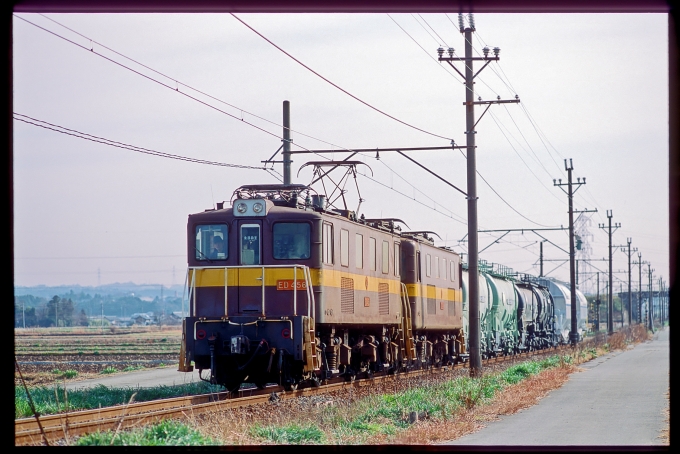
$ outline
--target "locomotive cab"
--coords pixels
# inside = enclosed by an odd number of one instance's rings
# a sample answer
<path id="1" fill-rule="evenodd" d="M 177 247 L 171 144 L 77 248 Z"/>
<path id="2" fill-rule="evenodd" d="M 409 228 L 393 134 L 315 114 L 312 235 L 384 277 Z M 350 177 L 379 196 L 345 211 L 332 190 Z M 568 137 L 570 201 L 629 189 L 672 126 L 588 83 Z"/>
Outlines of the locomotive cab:
<path id="1" fill-rule="evenodd" d="M 314 235 L 319 218 L 317 213 L 299 208 L 296 202 L 270 194 L 270 198 L 237 194 L 230 208 L 220 208 L 190 215 L 187 226 L 188 248 L 188 275 L 189 315 L 184 322 L 183 344 L 180 370 L 191 370 L 191 361 L 200 370 L 210 369 L 210 377 L 204 379 L 234 391 L 246 380 L 262 388 L 268 383 L 278 383 L 290 388 L 319 368 L 316 359 L 315 344 L 313 280 L 319 276 L 311 271 L 318 267 L 319 247 Z M 300 189 L 288 187 L 286 193 Z"/>

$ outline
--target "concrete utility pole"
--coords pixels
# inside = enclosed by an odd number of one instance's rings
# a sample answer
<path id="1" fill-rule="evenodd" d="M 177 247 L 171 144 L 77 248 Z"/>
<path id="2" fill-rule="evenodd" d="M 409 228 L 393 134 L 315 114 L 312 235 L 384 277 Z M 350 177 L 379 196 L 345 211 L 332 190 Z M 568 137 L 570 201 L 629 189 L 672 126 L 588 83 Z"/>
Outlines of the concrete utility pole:
<path id="1" fill-rule="evenodd" d="M 632 325 L 632 309 L 631 276 L 631 257 L 632 253 L 637 251 L 637 248 L 631 248 L 632 239 L 627 237 L 627 245 L 620 245 L 614 246 L 622 249 L 628 256 L 628 299 L 627 303 L 628 313 L 628 325 Z M 622 303 L 622 319 L 623 317 L 623 301 Z M 623 326 L 623 319 L 622 321 L 622 328 Z"/>
<path id="2" fill-rule="evenodd" d="M 517 95 L 515 100 L 505 100 L 483 101 L 479 98 L 474 102 L 474 79 L 491 61 L 498 61 L 500 49 L 496 47 L 492 48 L 494 56 L 489 56 L 489 47 L 483 47 L 483 57 L 473 57 L 472 40 L 472 34 L 475 30 L 473 13 L 469 13 L 469 26 L 465 28 L 463 14 L 458 13 L 459 32 L 464 34 L 465 40 L 465 55 L 464 59 L 454 55 L 454 48 L 447 49 L 448 57 L 443 57 L 444 50 L 441 46 L 437 49 L 439 62 L 445 61 L 465 80 L 466 98 L 464 104 L 466 108 L 466 136 L 468 223 L 468 237 L 469 321 L 470 377 L 481 376 L 482 371 L 480 345 L 479 290 L 478 257 L 478 237 L 476 175 L 476 163 L 475 126 L 487 111 L 491 104 L 512 103 L 518 103 L 519 99 Z M 486 109 L 475 122 L 474 111 L 474 105 L 487 105 Z M 455 67 L 452 62 L 463 60 L 465 67 L 464 74 Z M 473 72 L 473 61 L 481 61 L 486 62 L 477 72 Z"/>
<path id="3" fill-rule="evenodd" d="M 573 164 L 570 158 L 568 166 L 565 158 L 565 169 L 568 173 L 568 182 L 564 184 L 560 178 L 558 184 L 556 179 L 553 180 L 554 186 L 558 186 L 568 195 L 569 209 L 569 246 L 570 268 L 570 283 L 571 327 L 569 336 L 571 344 L 575 346 L 579 339 L 577 328 L 578 324 L 577 313 L 575 266 L 574 228 L 573 221 L 573 196 L 580 186 L 586 183 L 585 176 L 582 183 L 580 176 L 577 180 L 576 188 L 574 190 L 572 179 Z M 567 185 L 567 192 L 561 187 Z"/>
<path id="4" fill-rule="evenodd" d="M 654 269 L 651 269 L 651 264 L 647 262 L 648 266 L 649 285 L 648 298 L 647 311 L 648 329 L 653 331 L 652 296 L 653 298 L 652 285 L 652 278 Z"/>
<path id="5" fill-rule="evenodd" d="M 638 252 L 638 262 L 634 263 L 639 266 L 639 276 L 638 299 L 638 304 L 637 323 L 640 324 L 642 323 L 642 283 L 641 279 L 642 275 L 642 269 L 643 263 L 641 259 L 641 253 Z"/>
<path id="6" fill-rule="evenodd" d="M 663 279 L 659 278 L 659 297 L 657 298 L 656 311 L 659 318 L 659 324 L 663 329 L 663 306 L 661 303 L 661 293 L 663 289 Z"/>
<path id="7" fill-rule="evenodd" d="M 597 316 L 597 320 L 596 331 L 600 332 L 599 331 L 600 329 L 600 306 L 599 285 L 600 284 L 599 277 L 599 272 L 597 272 L 597 294 L 596 298 Z"/>
<path id="8" fill-rule="evenodd" d="M 290 136 L 290 105 L 289 101 L 285 100 L 283 102 L 283 150 L 282 154 L 283 158 L 283 172 L 284 184 L 291 184 L 291 154 L 290 145 L 291 141 Z"/>
<path id="9" fill-rule="evenodd" d="M 611 220 L 613 216 L 612 210 L 607 210 L 608 227 L 603 224 L 599 224 L 599 228 L 608 229 L 609 245 L 609 288 L 610 290 L 608 296 L 608 334 L 613 334 L 613 291 L 612 282 L 613 278 L 612 263 L 612 228 L 616 229 L 620 228 L 621 224 L 617 222 L 613 227 Z"/>

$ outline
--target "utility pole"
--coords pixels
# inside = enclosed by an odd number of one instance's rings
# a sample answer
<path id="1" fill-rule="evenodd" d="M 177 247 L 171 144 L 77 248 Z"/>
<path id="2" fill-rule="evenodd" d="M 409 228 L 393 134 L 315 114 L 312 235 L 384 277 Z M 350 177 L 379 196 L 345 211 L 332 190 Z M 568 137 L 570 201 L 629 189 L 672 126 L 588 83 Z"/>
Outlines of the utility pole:
<path id="1" fill-rule="evenodd" d="M 628 310 L 628 325 L 632 325 L 632 306 L 631 275 L 631 256 L 633 252 L 637 252 L 637 248 L 631 248 L 632 239 L 627 237 L 627 245 L 614 246 L 621 248 L 628 256 L 628 302 L 627 306 Z M 623 305 L 622 307 L 622 313 L 623 311 Z"/>
<path id="2" fill-rule="evenodd" d="M 641 254 L 642 253 L 638 252 L 638 261 L 634 263 L 639 266 L 639 275 L 638 298 L 637 324 L 641 324 L 643 319 L 642 318 L 642 283 L 641 279 L 642 275 L 642 269 L 643 263 L 641 259 Z"/>
<path id="3" fill-rule="evenodd" d="M 597 272 L 597 294 L 596 298 L 597 316 L 597 322 L 596 329 L 598 333 L 600 329 L 600 307 L 599 286 L 599 282 L 600 284 L 599 277 L 599 272 Z"/>
<path id="4" fill-rule="evenodd" d="M 660 277 L 659 280 L 659 297 L 656 299 L 657 303 L 656 302 L 657 311 L 659 318 L 659 324 L 663 329 L 663 306 L 661 303 L 661 292 L 663 289 L 663 281 Z"/>
<path id="5" fill-rule="evenodd" d="M 539 272 L 539 277 L 543 277 L 543 242 L 542 240 L 539 244 L 540 248 L 539 246 L 540 253 L 539 258 L 540 265 Z"/>
<path id="6" fill-rule="evenodd" d="M 649 285 L 648 298 L 647 311 L 648 329 L 653 332 L 653 324 L 652 301 L 652 283 L 653 269 L 651 269 L 651 264 L 647 262 L 648 266 Z"/>
<path id="7" fill-rule="evenodd" d="M 613 227 L 611 220 L 613 216 L 612 210 L 607 210 L 608 226 L 609 248 L 609 283 L 608 306 L 608 334 L 613 334 L 613 291 L 612 282 L 613 278 L 612 263 L 612 228 L 616 229 L 620 228 L 621 224 L 617 222 Z M 606 229 L 607 227 L 603 224 L 599 224 L 599 228 Z"/>
<path id="8" fill-rule="evenodd" d="M 573 216 L 574 212 L 573 207 L 573 196 L 580 186 L 586 183 L 585 176 L 582 183 L 580 176 L 577 180 L 576 188 L 573 187 L 572 177 L 573 165 L 571 158 L 568 166 L 565 158 L 565 169 L 568 173 L 568 181 L 565 185 L 560 178 L 558 184 L 555 179 L 553 181 L 554 185 L 559 187 L 568 195 L 569 211 L 569 246 L 570 268 L 570 287 L 571 321 L 571 328 L 569 336 L 571 344 L 575 346 L 579 339 L 577 328 L 577 312 L 575 266 L 575 257 L 574 234 Z M 567 185 L 567 192 L 561 187 Z"/>
<path id="9" fill-rule="evenodd" d="M 511 103 L 518 103 L 519 99 L 517 95 L 515 100 L 508 100 L 482 101 L 480 97 L 478 102 L 474 101 L 474 78 L 489 64 L 493 61 L 498 61 L 500 48 L 494 46 L 493 51 L 494 56 L 489 56 L 489 47 L 483 47 L 483 57 L 473 57 L 472 40 L 472 34 L 475 30 L 473 13 L 469 13 L 469 26 L 465 28 L 463 14 L 459 13 L 458 18 L 460 33 L 464 34 L 465 40 L 464 74 L 453 65 L 453 61 L 461 61 L 460 57 L 454 57 L 454 48 L 447 49 L 448 57 L 443 56 L 445 50 L 441 47 L 437 48 L 438 60 L 447 62 L 465 81 L 466 98 L 464 104 L 466 108 L 466 136 L 468 223 L 469 320 L 470 376 L 475 377 L 482 375 L 480 344 L 478 248 L 478 229 L 476 175 L 476 163 L 475 126 L 492 104 Z M 487 105 L 486 109 L 475 122 L 474 105 Z M 473 61 L 481 61 L 485 63 L 477 72 L 473 72 Z"/>
<path id="10" fill-rule="evenodd" d="M 283 158 L 283 177 L 284 179 L 283 184 L 291 184 L 291 154 L 290 145 L 291 141 L 290 136 L 290 105 L 289 101 L 285 100 L 283 102 L 283 150 L 282 154 Z"/>

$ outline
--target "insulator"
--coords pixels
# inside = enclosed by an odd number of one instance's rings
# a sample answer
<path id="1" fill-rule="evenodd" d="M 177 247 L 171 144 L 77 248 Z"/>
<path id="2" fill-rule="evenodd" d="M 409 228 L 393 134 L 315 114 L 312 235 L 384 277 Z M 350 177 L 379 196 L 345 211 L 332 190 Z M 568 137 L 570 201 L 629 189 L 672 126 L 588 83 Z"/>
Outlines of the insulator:
<path id="1" fill-rule="evenodd" d="M 464 26 L 464 22 L 462 13 L 459 13 L 458 16 L 459 28 L 460 32 L 463 32 L 465 27 Z"/>
<path id="2" fill-rule="evenodd" d="M 474 32 L 475 28 L 476 30 L 474 22 L 474 17 L 473 13 L 471 13 L 469 15 L 469 19 L 470 27 Z"/>

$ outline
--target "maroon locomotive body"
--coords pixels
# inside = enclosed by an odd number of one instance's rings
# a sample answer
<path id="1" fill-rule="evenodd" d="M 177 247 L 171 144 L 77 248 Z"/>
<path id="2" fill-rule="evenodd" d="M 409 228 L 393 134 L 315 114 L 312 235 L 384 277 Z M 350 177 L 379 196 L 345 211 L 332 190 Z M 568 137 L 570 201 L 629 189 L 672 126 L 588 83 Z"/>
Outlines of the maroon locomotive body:
<path id="1" fill-rule="evenodd" d="M 210 377 L 203 378 L 235 391 L 244 380 L 260 387 L 276 382 L 291 390 L 304 381 L 314 384 L 337 374 L 351 378 L 363 374 L 454 362 L 464 351 L 460 256 L 453 251 L 435 246 L 425 233 L 400 231 L 398 219 L 358 219 L 353 211 L 327 209 L 321 196 L 310 196 L 308 187 L 301 185 L 254 185 L 238 188 L 230 206 L 190 215 L 187 226 L 188 260 L 189 313 L 184 322 L 180 370 L 210 370 Z"/>

